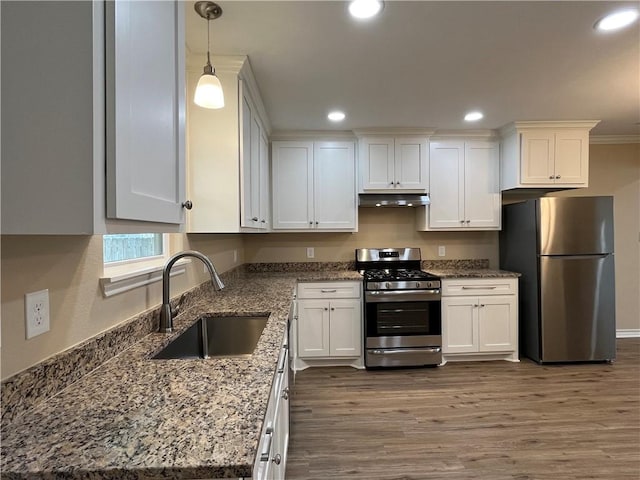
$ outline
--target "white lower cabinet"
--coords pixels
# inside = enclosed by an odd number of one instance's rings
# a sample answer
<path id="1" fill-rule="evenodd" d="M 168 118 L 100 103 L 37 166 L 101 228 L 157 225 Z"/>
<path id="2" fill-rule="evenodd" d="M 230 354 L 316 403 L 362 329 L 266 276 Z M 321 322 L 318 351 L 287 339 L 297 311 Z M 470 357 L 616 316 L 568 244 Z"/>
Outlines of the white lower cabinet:
<path id="1" fill-rule="evenodd" d="M 297 356 L 294 360 L 294 369 L 301 370 L 313 365 L 348 365 L 358 368 L 363 368 L 362 346 L 362 303 L 360 282 L 337 282 L 299 283 L 298 290 L 297 315 L 295 319 L 297 348 Z"/>
<path id="2" fill-rule="evenodd" d="M 289 365 L 288 358 L 289 352 L 285 334 L 285 340 L 282 347 L 277 369 L 272 388 L 254 466 L 253 480 L 281 480 L 285 478 L 289 437 L 289 378 L 288 371 Z"/>
<path id="3" fill-rule="evenodd" d="M 503 359 L 518 362 L 518 346 L 517 279 L 513 278 L 503 279 L 442 279 L 442 315 L 443 361 L 468 360 L 490 360 Z"/>

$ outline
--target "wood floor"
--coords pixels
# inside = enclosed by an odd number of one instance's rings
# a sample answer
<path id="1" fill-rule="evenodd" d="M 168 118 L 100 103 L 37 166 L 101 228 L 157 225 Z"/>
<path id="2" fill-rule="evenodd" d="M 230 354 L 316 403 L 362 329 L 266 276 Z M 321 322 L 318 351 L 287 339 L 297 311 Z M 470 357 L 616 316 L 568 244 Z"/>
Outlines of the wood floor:
<path id="1" fill-rule="evenodd" d="M 293 480 L 324 479 L 472 479 L 493 480 L 572 479 L 640 480 L 640 339 L 619 339 L 617 363 L 541 366 L 526 360 L 516 364 L 505 362 L 451 363 L 439 368 L 372 371 L 361 371 L 349 368 L 313 368 L 297 374 L 292 404 L 291 436 L 286 479 Z"/>

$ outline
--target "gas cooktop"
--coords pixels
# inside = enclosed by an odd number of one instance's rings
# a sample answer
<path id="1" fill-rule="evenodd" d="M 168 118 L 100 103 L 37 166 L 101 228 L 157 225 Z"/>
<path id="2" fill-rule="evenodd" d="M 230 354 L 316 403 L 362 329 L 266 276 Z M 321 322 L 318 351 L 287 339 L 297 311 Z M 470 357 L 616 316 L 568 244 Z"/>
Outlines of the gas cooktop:
<path id="1" fill-rule="evenodd" d="M 375 281 L 389 281 L 418 280 L 438 280 L 438 277 L 432 274 L 420 270 L 410 269 L 372 269 L 363 271 L 363 275 L 366 280 Z"/>

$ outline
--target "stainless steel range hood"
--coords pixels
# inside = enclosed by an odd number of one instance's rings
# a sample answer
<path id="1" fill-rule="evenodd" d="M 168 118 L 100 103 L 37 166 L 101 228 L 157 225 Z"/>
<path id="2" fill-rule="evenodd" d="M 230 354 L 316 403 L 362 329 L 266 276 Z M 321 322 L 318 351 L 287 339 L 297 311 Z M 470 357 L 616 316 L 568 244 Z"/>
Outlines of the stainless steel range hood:
<path id="1" fill-rule="evenodd" d="M 425 206 L 430 204 L 430 200 L 428 194 L 401 194 L 390 193 L 386 194 L 359 194 L 359 207 L 412 207 Z"/>

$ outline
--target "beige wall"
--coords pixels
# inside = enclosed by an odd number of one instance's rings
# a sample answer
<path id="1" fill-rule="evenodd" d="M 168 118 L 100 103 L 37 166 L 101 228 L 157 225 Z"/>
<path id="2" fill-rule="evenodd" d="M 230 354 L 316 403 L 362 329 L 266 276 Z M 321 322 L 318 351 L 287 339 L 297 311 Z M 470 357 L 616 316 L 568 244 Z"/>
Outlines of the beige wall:
<path id="1" fill-rule="evenodd" d="M 102 276 L 102 236 L 2 236 L 1 265 L 2 300 L 1 321 L 1 378 L 6 378 L 116 325 L 133 316 L 161 303 L 161 283 L 156 283 L 107 298 L 103 297 L 98 279 Z M 175 235 L 171 236 L 172 252 L 189 248 L 199 250 L 210 257 L 221 273 L 234 267 L 233 250 L 238 250 L 238 264 L 242 262 L 242 237 L 238 235 Z M 24 294 L 49 288 L 50 304 L 50 332 L 25 340 Z M 202 266 L 195 260 L 187 269 L 187 273 L 172 278 L 172 297 L 206 280 Z"/>
<path id="2" fill-rule="evenodd" d="M 589 188 L 550 194 L 556 196 L 576 196 L 614 195 L 614 222 L 616 302 L 616 317 L 617 329 L 631 329 L 640 330 L 640 144 L 601 145 L 594 144 L 590 146 L 590 163 Z"/>
<path id="3" fill-rule="evenodd" d="M 287 233 L 245 236 L 245 253 L 247 262 L 324 261 L 353 261 L 355 248 L 396 247 L 421 247 L 423 259 L 438 259 L 485 258 L 489 259 L 492 267 L 498 268 L 498 232 L 417 232 L 415 228 L 415 210 L 410 208 L 388 208 L 384 209 L 368 208 L 360 208 L 359 213 L 359 231 L 355 233 Z M 306 256 L 306 247 L 315 247 L 315 259 L 309 260 Z M 446 257 L 437 257 L 437 248 L 441 245 L 446 247 Z"/>

